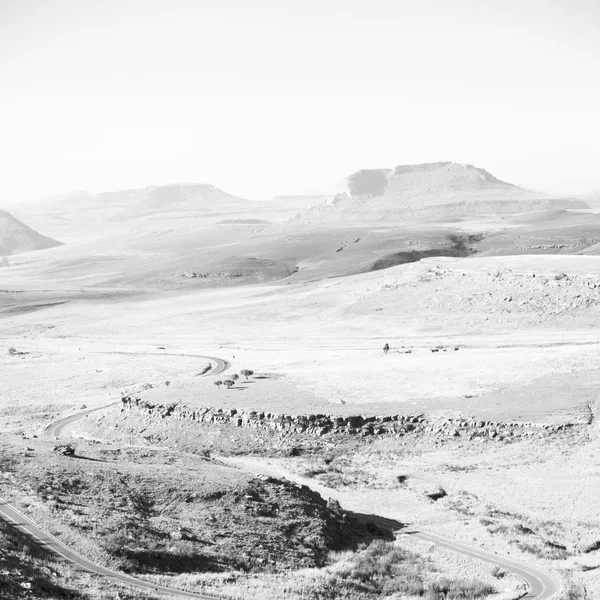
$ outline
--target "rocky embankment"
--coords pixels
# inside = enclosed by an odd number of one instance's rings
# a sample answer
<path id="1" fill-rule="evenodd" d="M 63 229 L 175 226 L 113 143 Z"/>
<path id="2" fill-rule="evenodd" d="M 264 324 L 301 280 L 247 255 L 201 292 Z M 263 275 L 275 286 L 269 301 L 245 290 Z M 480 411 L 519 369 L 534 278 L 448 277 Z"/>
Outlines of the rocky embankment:
<path id="1" fill-rule="evenodd" d="M 573 424 L 548 424 L 525 422 L 498 422 L 470 419 L 453 418 L 443 419 L 427 419 L 425 415 L 337 416 L 321 414 L 296 415 L 239 409 L 226 409 L 210 407 L 200 407 L 177 403 L 158 404 L 140 398 L 126 396 L 122 398 L 123 410 L 137 411 L 150 421 L 155 420 L 171 419 L 206 424 L 228 424 L 236 427 L 264 429 L 276 432 L 287 432 L 321 437 L 327 435 L 379 436 L 383 435 L 400 437 L 409 433 L 431 434 L 437 437 L 454 438 L 501 440 L 534 437 L 543 437 L 570 428 Z"/>

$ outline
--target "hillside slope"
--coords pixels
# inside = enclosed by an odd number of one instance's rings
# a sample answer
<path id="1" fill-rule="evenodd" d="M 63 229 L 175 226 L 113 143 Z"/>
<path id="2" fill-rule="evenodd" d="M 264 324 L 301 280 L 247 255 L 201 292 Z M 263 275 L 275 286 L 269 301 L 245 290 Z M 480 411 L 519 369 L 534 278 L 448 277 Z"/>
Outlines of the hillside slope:
<path id="1" fill-rule="evenodd" d="M 6 211 L 0 210 L 0 255 L 7 255 L 36 250 L 54 247 L 62 243 L 40 234 L 14 217 Z"/>

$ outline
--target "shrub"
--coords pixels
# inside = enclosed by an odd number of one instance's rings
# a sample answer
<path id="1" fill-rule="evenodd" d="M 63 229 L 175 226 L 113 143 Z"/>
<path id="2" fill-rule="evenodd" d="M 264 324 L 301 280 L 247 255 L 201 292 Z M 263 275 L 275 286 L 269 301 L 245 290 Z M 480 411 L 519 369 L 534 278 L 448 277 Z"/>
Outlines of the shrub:
<path id="1" fill-rule="evenodd" d="M 557 600 L 586 600 L 588 597 L 585 588 L 575 583 L 571 580 L 567 580 L 561 593 Z"/>
<path id="2" fill-rule="evenodd" d="M 498 565 L 495 565 L 491 571 L 491 575 L 495 578 L 500 579 L 506 576 L 507 572 Z"/>
<path id="3" fill-rule="evenodd" d="M 442 578 L 429 584 L 428 589 L 428 597 L 432 600 L 436 600 L 441 597 L 447 600 L 469 600 L 479 598 L 484 598 L 496 592 L 493 586 L 479 581 L 471 581 L 453 580 L 446 578 Z"/>

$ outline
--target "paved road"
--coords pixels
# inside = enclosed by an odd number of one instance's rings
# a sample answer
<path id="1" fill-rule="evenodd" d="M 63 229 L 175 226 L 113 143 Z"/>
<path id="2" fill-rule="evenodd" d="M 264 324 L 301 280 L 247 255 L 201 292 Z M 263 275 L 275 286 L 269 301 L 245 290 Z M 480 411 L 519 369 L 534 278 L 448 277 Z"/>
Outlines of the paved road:
<path id="1" fill-rule="evenodd" d="M 214 596 L 186 592 L 152 584 L 142 580 L 102 567 L 82 557 L 9 504 L 0 497 L 0 516 L 40 544 L 83 569 L 139 588 L 166 595 L 207 600 L 214 600 Z M 560 585 L 553 577 L 541 570 L 507 558 L 501 557 L 489 552 L 462 544 L 434 534 L 420 531 L 411 531 L 410 535 L 446 548 L 458 553 L 498 565 L 523 578 L 529 584 L 529 591 L 525 598 L 529 600 L 550 600 L 560 592 Z M 58 421 L 48 426 L 44 434 L 59 437 L 65 427 L 93 412 L 112 406 L 110 405 L 84 411 Z M 216 366 L 204 375 L 217 375 L 228 369 L 231 364 L 227 361 L 213 357 L 205 357 Z M 386 526 L 388 519 L 374 516 L 369 518 L 381 525 Z M 302 481 L 308 485 L 312 482 Z"/>
<path id="2" fill-rule="evenodd" d="M 529 590 L 523 600 L 550 600 L 560 593 L 560 585 L 552 576 L 541 570 L 511 559 L 497 555 L 493 553 L 466 545 L 438 535 L 407 527 L 401 531 L 403 535 L 407 535 L 451 550 L 458 553 L 494 564 L 519 576 L 527 582 Z M 398 523 L 383 517 L 369 515 L 368 519 L 383 529 L 393 527 Z"/>
<path id="3" fill-rule="evenodd" d="M 47 426 L 44 430 L 44 435 L 52 437 L 60 437 L 64 430 L 67 426 L 91 413 L 120 404 L 118 401 L 107 405 L 83 411 L 57 421 Z M 197 355 L 183 354 L 183 356 L 195 356 L 206 359 L 210 362 L 212 368 L 202 376 L 212 376 L 217 375 L 229 369 L 231 365 L 229 361 L 215 357 L 210 357 Z M 162 355 L 157 352 L 110 352 L 120 354 L 153 354 Z"/>
<path id="4" fill-rule="evenodd" d="M 81 556 L 49 533 L 0 497 L 0 517 L 31 538 L 40 546 L 49 550 L 54 553 L 59 555 L 82 570 L 100 575 L 137 588 L 152 591 L 160 594 L 185 598 L 194 598 L 198 600 L 215 600 L 216 597 L 197 593 L 187 592 L 153 584 L 98 565 Z"/>
<path id="5" fill-rule="evenodd" d="M 560 591 L 560 586 L 556 580 L 548 574 L 538 569 L 507 558 L 498 556 L 492 553 L 455 542 L 449 539 L 429 533 L 416 531 L 412 535 L 420 540 L 428 541 L 456 552 L 478 559 L 498 565 L 514 573 L 524 579 L 529 584 L 529 591 L 525 598 L 529 600 L 548 600 L 557 596 Z"/>

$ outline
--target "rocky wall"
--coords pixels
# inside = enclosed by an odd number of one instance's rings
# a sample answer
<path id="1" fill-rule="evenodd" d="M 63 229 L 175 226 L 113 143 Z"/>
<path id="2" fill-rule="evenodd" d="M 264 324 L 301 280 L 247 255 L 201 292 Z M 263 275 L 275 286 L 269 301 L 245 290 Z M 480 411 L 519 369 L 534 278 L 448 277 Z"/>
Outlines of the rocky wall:
<path id="1" fill-rule="evenodd" d="M 338 416 L 323 414 L 296 415 L 239 409 L 226 409 L 210 407 L 200 407 L 177 403 L 159 404 L 131 396 L 122 397 L 123 410 L 134 410 L 143 412 L 150 419 L 170 419 L 191 421 L 208 424 L 229 424 L 236 427 L 257 428 L 317 436 L 329 434 L 341 434 L 365 436 L 385 435 L 400 436 L 410 433 L 432 434 L 438 437 L 457 438 L 464 437 L 468 439 L 481 438 L 503 440 L 509 438 L 519 438 L 548 435 L 569 428 L 571 424 L 553 425 L 525 422 L 495 422 L 482 420 L 453 418 L 443 419 L 428 419 L 423 415 L 393 415 L 371 416 L 358 415 L 348 416 Z"/>

